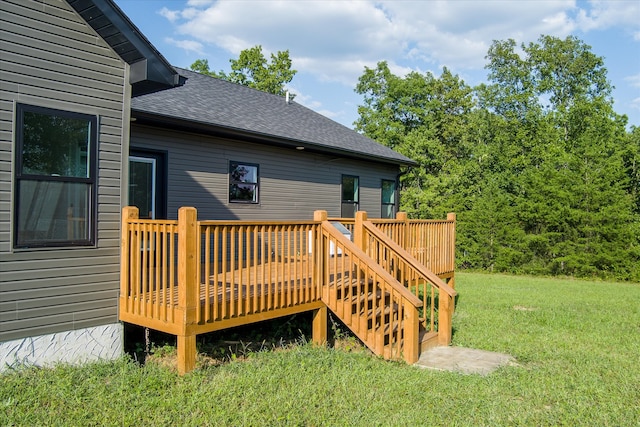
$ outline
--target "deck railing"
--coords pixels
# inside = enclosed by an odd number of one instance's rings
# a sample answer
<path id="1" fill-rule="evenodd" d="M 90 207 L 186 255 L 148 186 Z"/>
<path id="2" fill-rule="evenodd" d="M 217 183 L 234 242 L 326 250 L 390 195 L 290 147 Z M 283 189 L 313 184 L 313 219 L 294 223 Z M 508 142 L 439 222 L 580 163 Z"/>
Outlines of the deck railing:
<path id="1" fill-rule="evenodd" d="M 208 303 L 198 307 L 197 316 L 198 322 L 215 322 L 275 310 L 281 310 L 307 303 L 318 301 L 320 296 L 314 263 L 312 259 L 319 224 L 312 222 L 292 221 L 285 223 L 270 222 L 220 221 L 199 221 L 199 227 L 202 240 L 200 257 L 201 265 L 200 294 Z"/>
<path id="2" fill-rule="evenodd" d="M 449 213 L 446 220 L 424 220 L 408 219 L 406 212 L 398 212 L 396 219 L 369 219 L 372 223 L 396 243 L 410 254 L 419 262 L 441 278 L 446 279 L 451 287 L 455 287 L 454 279 L 455 265 L 455 241 L 456 217 L 454 213 Z M 340 222 L 353 233 L 355 225 L 355 218 L 331 218 L 328 220 Z"/>
<path id="3" fill-rule="evenodd" d="M 198 221 L 195 208 L 180 208 L 177 221 L 140 219 L 136 207 L 125 207 L 122 218 L 121 282 L 119 313 L 121 320 L 177 335 L 178 349 L 178 368 L 181 373 L 193 369 L 195 362 L 195 336 L 199 334 L 305 311 L 313 311 L 313 340 L 320 343 L 326 340 L 327 306 L 336 312 L 373 351 L 388 357 L 403 357 L 409 362 L 415 360 L 419 307 L 425 312 L 425 306 L 416 296 L 428 295 L 424 292 L 411 293 L 411 286 L 404 287 L 402 281 L 411 282 L 388 266 L 375 264 L 367 253 L 337 231 L 326 219 L 326 212 L 319 211 L 313 221 L 260 222 L 234 221 Z M 400 248 L 379 230 L 368 232 L 377 239 L 388 242 L 385 252 Z M 406 258 L 402 256 L 393 261 L 398 265 Z M 430 286 L 440 286 L 432 277 Z"/>
<path id="4" fill-rule="evenodd" d="M 177 331 L 175 326 L 183 311 L 178 304 L 178 270 L 177 266 L 178 244 L 178 221 L 139 219 L 137 208 L 125 208 L 123 212 L 122 231 L 120 313 L 126 313 L 129 317 L 153 319 L 156 326 L 163 325 L 160 330 L 171 333 Z"/>
<path id="5" fill-rule="evenodd" d="M 425 331 L 433 333 L 438 331 L 438 344 L 443 345 L 449 344 L 451 339 L 451 322 L 454 306 L 455 290 L 434 273 L 420 263 L 407 251 L 393 240 L 388 238 L 388 230 L 387 234 L 371 221 L 367 220 L 366 212 L 357 212 L 354 229 L 354 241 L 365 253 L 403 285 L 421 301 L 421 312 L 420 321 Z"/>
<path id="6" fill-rule="evenodd" d="M 370 348 L 377 354 L 390 358 L 403 358 L 409 363 L 415 363 L 418 358 L 418 309 L 421 305 L 420 299 L 407 290 L 379 265 L 372 263 L 369 257 L 335 228 L 330 222 L 324 220 L 322 229 L 323 277 L 323 300 L 332 311 Z"/>

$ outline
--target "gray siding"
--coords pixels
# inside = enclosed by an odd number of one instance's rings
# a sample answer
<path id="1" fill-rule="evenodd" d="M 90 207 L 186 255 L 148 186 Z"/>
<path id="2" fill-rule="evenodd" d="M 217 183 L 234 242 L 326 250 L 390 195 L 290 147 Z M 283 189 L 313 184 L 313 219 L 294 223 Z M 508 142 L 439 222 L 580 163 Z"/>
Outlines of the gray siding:
<path id="1" fill-rule="evenodd" d="M 312 219 L 314 210 L 327 210 L 329 215 L 335 217 L 340 216 L 341 200 L 341 174 L 360 176 L 360 209 L 367 211 L 370 217 L 379 217 L 381 209 L 381 179 L 395 180 L 398 168 L 391 165 L 329 156 L 291 149 L 286 149 L 207 136 L 167 131 L 134 124 L 131 131 L 131 147 L 160 150 L 167 152 L 168 168 L 167 216 L 175 220 L 179 206 L 195 206 L 200 219 L 276 220 L 281 219 Z M 259 164 L 259 205 L 228 203 L 228 164 L 230 160 Z"/>
<path id="2" fill-rule="evenodd" d="M 123 145 L 127 147 L 128 140 L 122 119 L 128 117 L 128 86 L 125 81 L 127 66 L 100 37 L 62 0 L 1 0 L 0 5 L 0 71 L 2 75 L 0 97 L 0 341 L 83 328 L 117 322 L 117 300 L 119 273 L 119 234 Z M 96 247 L 14 251 L 11 244 L 12 214 L 14 108 L 16 102 L 96 115 L 99 121 L 98 192 L 98 230 Z"/>

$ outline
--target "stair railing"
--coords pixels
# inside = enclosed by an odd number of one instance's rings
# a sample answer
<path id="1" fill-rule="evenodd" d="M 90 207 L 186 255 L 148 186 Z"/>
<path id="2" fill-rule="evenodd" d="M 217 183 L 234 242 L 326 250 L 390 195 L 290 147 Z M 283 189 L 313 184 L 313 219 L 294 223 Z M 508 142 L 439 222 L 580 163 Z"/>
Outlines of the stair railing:
<path id="1" fill-rule="evenodd" d="M 420 319 L 426 331 L 438 333 L 438 343 L 443 346 L 451 343 L 452 326 L 451 321 L 454 308 L 454 299 L 457 294 L 455 290 L 417 260 L 368 220 L 365 212 L 357 212 L 354 230 L 354 243 L 387 272 L 414 295 L 420 299 L 421 314 Z"/>
<path id="2" fill-rule="evenodd" d="M 418 343 L 419 326 L 418 321 L 418 309 L 423 304 L 420 300 L 359 248 L 335 228 L 326 218 L 326 212 L 319 210 L 322 223 L 321 237 L 317 247 L 320 254 L 323 289 L 322 298 L 329 308 L 375 353 L 389 359 L 400 358 L 411 364 L 417 361 L 419 352 Z"/>

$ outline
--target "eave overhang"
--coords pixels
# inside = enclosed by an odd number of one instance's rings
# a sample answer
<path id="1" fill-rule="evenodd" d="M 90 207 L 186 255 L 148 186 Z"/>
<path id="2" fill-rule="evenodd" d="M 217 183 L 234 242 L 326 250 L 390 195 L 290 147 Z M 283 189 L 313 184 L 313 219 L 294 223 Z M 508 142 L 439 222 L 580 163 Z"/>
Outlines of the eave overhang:
<path id="1" fill-rule="evenodd" d="M 341 149 L 311 142 L 285 138 L 229 127 L 194 121 L 186 120 L 170 116 L 165 116 L 138 110 L 132 109 L 131 115 L 137 124 L 207 135 L 238 140 L 283 148 L 295 149 L 307 152 L 338 156 L 353 159 L 358 159 L 393 165 L 409 167 L 417 166 L 417 162 L 388 158 L 345 149 Z"/>
<path id="2" fill-rule="evenodd" d="M 134 96 L 140 94 L 149 93 L 181 85 L 181 77 L 168 62 L 155 48 L 112 0 L 66 0 L 69 4 L 111 47 L 122 59 L 130 65 L 130 82 Z"/>

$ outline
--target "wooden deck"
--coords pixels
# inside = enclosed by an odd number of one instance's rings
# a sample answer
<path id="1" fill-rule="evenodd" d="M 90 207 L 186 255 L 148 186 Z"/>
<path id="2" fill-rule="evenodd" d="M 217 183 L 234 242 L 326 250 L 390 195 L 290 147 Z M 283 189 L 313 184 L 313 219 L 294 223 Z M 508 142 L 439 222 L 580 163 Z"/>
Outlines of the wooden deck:
<path id="1" fill-rule="evenodd" d="M 434 273 L 419 262 L 395 240 L 407 243 L 412 227 L 406 219 L 400 221 L 404 228 L 378 228 L 361 212 L 353 226 L 353 242 L 338 232 L 321 212 L 313 221 L 278 222 L 198 221 L 194 208 L 181 208 L 178 221 L 139 220 L 136 208 L 124 208 L 123 219 L 121 288 L 119 314 L 121 320 L 177 335 L 179 371 L 185 372 L 193 368 L 195 361 L 195 335 L 307 311 L 313 311 L 313 341 L 321 343 L 326 340 L 327 308 L 335 313 L 373 351 L 386 357 L 403 357 L 406 361 L 417 360 L 420 349 L 419 336 L 435 336 L 444 344 L 450 339 L 453 290 L 443 279 L 453 284 L 453 247 L 455 220 L 433 223 L 438 236 L 434 241 L 441 246 L 442 256 L 437 258 L 433 248 L 429 249 L 430 263 L 439 269 Z"/>

